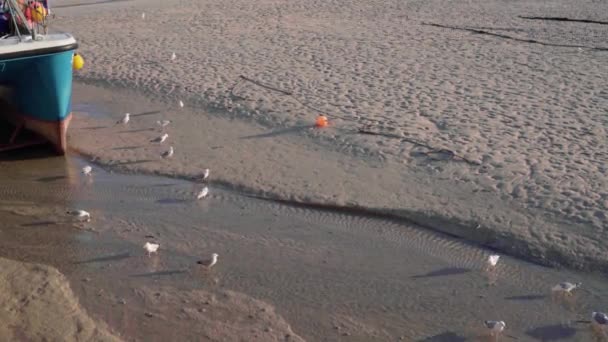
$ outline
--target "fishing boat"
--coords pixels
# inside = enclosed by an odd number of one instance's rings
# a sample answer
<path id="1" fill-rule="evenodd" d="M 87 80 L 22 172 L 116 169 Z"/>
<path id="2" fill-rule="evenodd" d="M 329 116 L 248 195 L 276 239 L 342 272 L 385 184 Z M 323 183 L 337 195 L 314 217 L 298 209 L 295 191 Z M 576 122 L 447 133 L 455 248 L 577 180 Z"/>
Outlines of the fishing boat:
<path id="1" fill-rule="evenodd" d="M 46 18 L 49 14 L 46 3 L 38 1 L 8 0 L 0 1 L 2 7 L 0 13 L 0 83 L 0 117 L 12 124 L 13 129 L 7 141 L 0 141 L 0 151 L 36 144 L 50 142 L 59 154 L 64 154 L 67 147 L 66 135 L 71 118 L 72 74 L 74 57 L 78 44 L 74 37 L 67 33 L 47 33 Z M 35 133 L 34 137 L 25 141 L 18 139 L 25 130 Z"/>

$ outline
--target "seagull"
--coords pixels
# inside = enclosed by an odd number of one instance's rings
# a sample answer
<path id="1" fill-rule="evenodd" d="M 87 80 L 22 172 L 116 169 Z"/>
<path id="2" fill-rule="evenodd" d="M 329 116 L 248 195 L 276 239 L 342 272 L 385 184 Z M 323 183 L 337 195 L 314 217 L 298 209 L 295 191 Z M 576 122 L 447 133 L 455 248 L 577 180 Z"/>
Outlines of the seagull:
<path id="1" fill-rule="evenodd" d="M 201 265 L 207 269 L 210 269 L 217 263 L 219 255 L 217 253 L 213 253 L 210 259 L 201 260 L 197 261 L 197 264 Z"/>
<path id="2" fill-rule="evenodd" d="M 91 217 L 90 213 L 84 210 L 69 210 L 71 211 L 67 211 L 66 213 L 79 219 L 83 219 L 84 218 L 87 222 L 90 221 Z"/>
<path id="3" fill-rule="evenodd" d="M 145 19 L 145 12 L 142 12 L 141 17 L 143 19 Z"/>
<path id="4" fill-rule="evenodd" d="M 204 187 L 197 195 L 197 199 L 201 199 L 206 197 L 208 195 L 209 191 L 208 187 Z"/>
<path id="5" fill-rule="evenodd" d="M 92 171 L 92 167 L 88 165 L 82 168 L 82 173 L 87 176 L 90 176 Z"/>
<path id="6" fill-rule="evenodd" d="M 179 103 L 179 105 L 182 109 L 184 107 L 184 103 L 180 100 Z"/>
<path id="7" fill-rule="evenodd" d="M 170 120 L 158 120 L 160 121 L 156 121 L 156 124 L 162 127 L 166 127 L 168 125 L 173 121 Z"/>
<path id="8" fill-rule="evenodd" d="M 168 151 L 166 151 L 161 154 L 161 158 L 165 159 L 166 158 L 171 158 L 173 156 L 174 152 L 174 150 L 172 146 L 170 146 Z"/>
<path id="9" fill-rule="evenodd" d="M 210 170 L 211 169 L 207 168 L 203 170 L 203 174 L 201 175 L 202 179 L 203 182 L 208 179 L 208 178 L 210 174 Z"/>
<path id="10" fill-rule="evenodd" d="M 500 255 L 490 255 L 487 260 L 487 265 L 492 268 L 496 266 L 500 258 Z"/>
<path id="11" fill-rule="evenodd" d="M 150 141 L 152 142 L 156 142 L 161 144 L 170 136 L 166 133 L 161 136 Z"/>
<path id="12" fill-rule="evenodd" d="M 578 283 L 562 282 L 552 287 L 552 292 L 555 293 L 562 293 L 568 295 L 572 295 L 573 290 L 582 286 L 582 283 Z"/>
<path id="13" fill-rule="evenodd" d="M 157 251 L 160 245 L 148 242 L 146 242 L 143 247 L 147 252 L 148 253 L 148 257 L 150 257 L 151 253 L 157 253 Z"/>
<path id="14" fill-rule="evenodd" d="M 129 122 L 130 118 L 130 113 L 126 113 L 124 117 L 120 120 L 115 123 L 117 124 L 127 124 Z"/>
<path id="15" fill-rule="evenodd" d="M 498 321 L 486 320 L 485 322 L 484 320 L 484 324 L 490 331 L 492 336 L 498 335 L 499 334 L 505 329 L 506 325 L 504 321 Z"/>
<path id="16" fill-rule="evenodd" d="M 595 323 L 602 326 L 606 326 L 608 323 L 608 315 L 602 312 L 592 312 L 592 318 Z"/>
<path id="17" fill-rule="evenodd" d="M 174 51 L 171 56 L 171 61 L 174 61 L 176 59 L 176 55 Z"/>

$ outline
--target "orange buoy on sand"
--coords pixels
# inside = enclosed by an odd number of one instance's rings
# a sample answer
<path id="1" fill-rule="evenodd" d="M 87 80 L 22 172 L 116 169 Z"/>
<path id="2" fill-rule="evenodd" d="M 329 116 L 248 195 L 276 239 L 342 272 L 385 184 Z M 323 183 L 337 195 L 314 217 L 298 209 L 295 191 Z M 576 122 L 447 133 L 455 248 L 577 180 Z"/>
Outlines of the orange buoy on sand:
<path id="1" fill-rule="evenodd" d="M 323 115 L 319 115 L 316 120 L 315 125 L 315 127 L 320 128 L 327 127 L 328 125 L 328 121 L 327 117 Z"/>

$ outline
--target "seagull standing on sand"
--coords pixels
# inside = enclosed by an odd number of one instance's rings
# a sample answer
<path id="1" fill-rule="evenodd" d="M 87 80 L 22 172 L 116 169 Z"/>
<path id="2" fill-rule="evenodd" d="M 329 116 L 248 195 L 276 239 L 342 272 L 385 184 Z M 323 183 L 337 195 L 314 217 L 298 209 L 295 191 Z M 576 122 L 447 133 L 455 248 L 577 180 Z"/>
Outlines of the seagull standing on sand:
<path id="1" fill-rule="evenodd" d="M 201 265 L 205 268 L 209 270 L 210 269 L 217 263 L 219 255 L 217 253 L 213 253 L 210 259 L 201 260 L 197 261 L 197 264 Z"/>
<path id="2" fill-rule="evenodd" d="M 592 329 L 597 336 L 597 340 L 605 340 L 602 338 L 606 338 L 606 334 L 605 330 L 608 324 L 608 315 L 602 312 L 592 312 Z"/>
<path id="3" fill-rule="evenodd" d="M 184 106 L 184 104 L 180 99 L 179 104 L 180 108 L 183 108 Z"/>
<path id="4" fill-rule="evenodd" d="M 486 261 L 486 265 L 485 270 L 487 271 L 494 270 L 500 258 L 500 255 L 489 255 Z"/>
<path id="5" fill-rule="evenodd" d="M 608 326 L 608 315 L 602 312 L 597 312 L 593 311 L 591 314 L 592 323 L 596 324 L 602 327 L 605 327 L 607 324 Z"/>
<path id="6" fill-rule="evenodd" d="M 157 253 L 157 251 L 160 245 L 148 242 L 146 242 L 143 247 L 147 252 L 148 253 L 148 257 L 150 257 L 151 253 Z"/>
<path id="7" fill-rule="evenodd" d="M 487 320 L 483 322 L 487 329 L 491 330 L 490 331 L 491 336 L 497 336 L 505 329 L 506 325 L 504 321 L 497 321 Z"/>
<path id="8" fill-rule="evenodd" d="M 205 186 L 197 195 L 197 199 L 201 199 L 207 197 L 209 191 L 208 187 Z"/>
<path id="9" fill-rule="evenodd" d="M 82 168 L 82 173 L 86 176 L 90 176 L 92 171 L 92 167 L 88 165 Z"/>
<path id="10" fill-rule="evenodd" d="M 66 213 L 79 219 L 85 219 L 86 222 L 89 222 L 91 220 L 91 216 L 90 213 L 84 210 L 69 210 L 71 211 L 67 211 Z"/>
<path id="11" fill-rule="evenodd" d="M 201 176 L 202 179 L 201 179 L 204 183 L 207 180 L 210 174 L 210 170 L 211 169 L 207 168 L 203 170 L 203 174 Z"/>
<path id="12" fill-rule="evenodd" d="M 171 158 L 173 156 L 174 152 L 174 150 L 172 146 L 170 146 L 168 151 L 166 151 L 161 154 L 161 158 L 165 159 L 167 158 Z"/>
<path id="13" fill-rule="evenodd" d="M 145 19 L 145 15 L 146 16 L 144 11 L 143 13 L 142 11 L 141 18 L 144 19 Z"/>
<path id="14" fill-rule="evenodd" d="M 176 55 L 174 51 L 171 56 L 171 61 L 174 61 L 176 59 Z"/>
<path id="15" fill-rule="evenodd" d="M 592 319 L 594 323 L 603 327 L 605 327 L 607 324 L 608 326 L 608 315 L 602 312 L 592 312 Z"/>
<path id="16" fill-rule="evenodd" d="M 552 287 L 552 293 L 557 294 L 562 294 L 570 296 L 572 296 L 572 291 L 582 286 L 582 283 L 578 283 L 562 282 Z"/>
<path id="17" fill-rule="evenodd" d="M 126 113 L 124 117 L 120 120 L 115 123 L 117 124 L 122 124 L 126 125 L 130 120 L 130 113 Z"/>
<path id="18" fill-rule="evenodd" d="M 162 128 L 163 128 L 170 124 L 172 122 L 169 120 L 158 120 L 160 121 L 156 121 L 156 124 L 160 126 Z"/>
<path id="19" fill-rule="evenodd" d="M 162 143 L 170 136 L 166 133 L 161 136 L 150 141 L 153 142 L 154 142 L 162 144 Z"/>

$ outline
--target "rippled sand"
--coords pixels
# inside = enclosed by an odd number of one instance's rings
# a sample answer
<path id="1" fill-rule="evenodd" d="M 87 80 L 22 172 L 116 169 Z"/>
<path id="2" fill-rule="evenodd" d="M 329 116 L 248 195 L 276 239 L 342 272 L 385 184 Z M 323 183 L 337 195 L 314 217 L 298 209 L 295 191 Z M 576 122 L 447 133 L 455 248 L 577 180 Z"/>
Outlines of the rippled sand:
<path id="1" fill-rule="evenodd" d="M 212 186 L 210 197 L 203 201 L 193 200 L 200 185 L 174 179 L 109 173 L 95 166 L 92 179 L 78 173 L 84 162 L 73 159 L 54 158 L 0 163 L 0 174 L 6 181 L 0 187 L 0 211 L 5 223 L 0 248 L 4 256 L 52 264 L 65 274 L 83 306 L 99 321 L 104 321 L 123 338 L 142 340 L 169 338 L 223 340 L 287 340 L 332 341 L 345 339 L 359 341 L 416 341 L 428 339 L 455 341 L 484 339 L 483 319 L 502 319 L 507 321 L 509 335 L 525 342 L 558 337 L 565 341 L 587 341 L 590 337 L 589 325 L 576 320 L 588 320 L 591 311 L 606 308 L 608 289 L 604 278 L 546 268 L 503 256 L 491 287 L 483 263 L 490 251 L 395 220 L 289 205 L 247 197 Z M 550 287 L 563 280 L 582 281 L 585 287 L 569 302 L 552 302 L 549 293 Z M 94 218 L 90 223 L 71 222 L 64 214 L 65 208 L 87 208 Z M 218 252 L 221 260 L 210 273 L 196 268 L 196 259 Z M 148 258 L 142 247 L 145 240 L 161 243 L 159 254 Z"/>
<path id="2" fill-rule="evenodd" d="M 281 197 L 343 205 L 352 204 L 394 211 L 433 227 L 545 263 L 606 270 L 608 259 L 603 241 L 608 203 L 606 168 L 606 95 L 607 25 L 523 19 L 519 16 L 551 16 L 601 20 L 608 9 L 605 1 L 423 1 L 290 1 L 280 2 L 236 0 L 232 1 L 137 1 L 81 6 L 58 1 L 56 27 L 75 32 L 88 65 L 76 75 L 79 80 L 143 93 L 171 104 L 162 114 L 182 121 L 170 139 L 180 146 L 172 167 L 159 167 L 160 172 L 188 174 L 190 166 L 215 162 L 213 156 L 246 152 L 248 157 L 231 157 L 221 169 L 225 181 Z M 235 135 L 234 128 L 215 130 L 203 126 L 215 122 L 202 113 L 203 109 L 221 117 L 259 124 L 253 136 L 223 151 L 209 150 L 220 145 L 213 141 Z M 123 160 L 151 158 L 134 150 L 94 151 L 108 158 Z M 321 131 L 307 129 L 321 110 L 328 113 L 332 128 Z M 298 140 L 290 143 L 299 147 L 287 149 L 278 138 L 295 135 L 321 144 L 304 149 Z M 239 79 L 240 74 L 295 95 L 291 96 Z M 117 106 L 109 113 L 113 121 L 132 110 L 130 105 Z M 122 135 L 126 144 L 102 142 L 109 149 L 140 145 Z M 179 98 L 195 113 L 189 116 L 178 111 Z M 116 130 L 74 133 L 109 136 Z M 327 161 L 317 169 L 308 162 L 320 159 Z M 373 180 L 373 188 L 358 185 L 365 179 Z M 84 140 L 78 139 L 75 144 L 86 150 Z M 376 135 L 358 134 L 363 129 Z M 276 144 L 258 142 L 272 139 Z M 174 51 L 178 59 L 169 61 Z"/>

